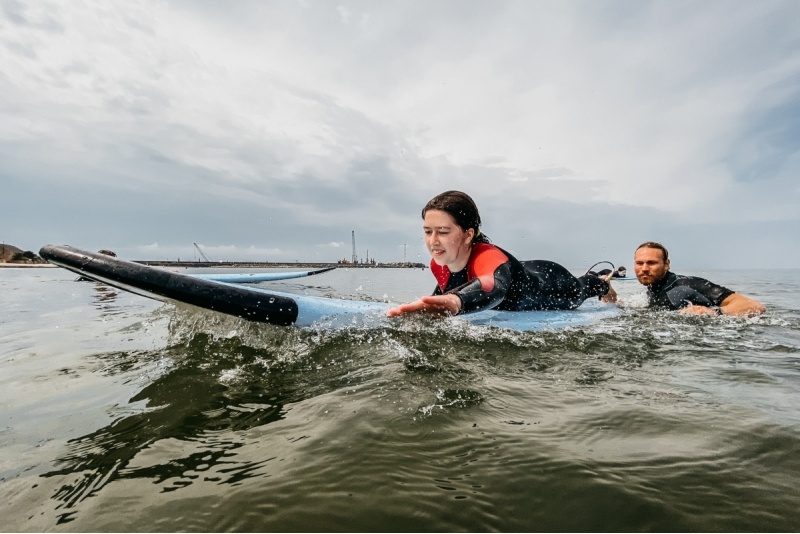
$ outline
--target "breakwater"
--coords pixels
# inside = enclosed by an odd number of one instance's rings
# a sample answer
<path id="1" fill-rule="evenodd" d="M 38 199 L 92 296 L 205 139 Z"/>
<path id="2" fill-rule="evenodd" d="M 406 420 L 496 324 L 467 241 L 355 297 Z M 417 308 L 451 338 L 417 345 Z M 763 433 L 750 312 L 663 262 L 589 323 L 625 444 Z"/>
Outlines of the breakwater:
<path id="1" fill-rule="evenodd" d="M 307 269 L 330 268 L 402 268 L 425 269 L 427 265 L 420 263 L 410 263 L 406 262 L 366 264 L 349 264 L 314 262 L 260 262 L 226 261 L 209 262 L 197 261 L 170 261 L 148 260 L 135 260 L 136 263 L 152 266 L 167 267 L 198 268 L 239 268 L 243 269 L 262 268 L 302 268 Z"/>

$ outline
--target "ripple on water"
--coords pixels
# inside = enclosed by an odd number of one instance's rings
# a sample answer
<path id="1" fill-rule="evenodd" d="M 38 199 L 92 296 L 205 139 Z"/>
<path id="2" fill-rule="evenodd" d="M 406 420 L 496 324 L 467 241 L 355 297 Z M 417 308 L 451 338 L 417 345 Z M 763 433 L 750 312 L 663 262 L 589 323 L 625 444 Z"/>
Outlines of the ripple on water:
<path id="1" fill-rule="evenodd" d="M 798 316 L 791 313 L 745 320 L 693 318 L 633 309 L 595 324 L 555 331 L 518 332 L 454 321 L 415 320 L 301 329 L 272 327 L 182 307 L 154 305 L 146 310 L 121 295 L 80 315 L 75 312 L 100 293 L 82 285 L 78 295 L 18 336 L 4 329 L 1 341 L 16 348 L 8 377 L 25 371 L 20 363 L 34 351 L 56 354 L 42 380 L 26 382 L 31 390 L 50 400 L 50 412 L 66 420 L 80 405 L 85 426 L 40 447 L 39 475 L 5 481 L 3 496 L 70 523 L 56 528 L 79 530 L 437 530 L 797 530 L 798 414 Z M 83 404 L 58 391 L 71 383 L 97 392 Z M 37 491 L 21 492 L 21 482 L 38 484 Z M 61 333 L 48 330 L 48 321 L 65 327 Z M 82 406 L 96 411 L 92 420 Z M 53 530 L 53 520 L 40 529 Z"/>

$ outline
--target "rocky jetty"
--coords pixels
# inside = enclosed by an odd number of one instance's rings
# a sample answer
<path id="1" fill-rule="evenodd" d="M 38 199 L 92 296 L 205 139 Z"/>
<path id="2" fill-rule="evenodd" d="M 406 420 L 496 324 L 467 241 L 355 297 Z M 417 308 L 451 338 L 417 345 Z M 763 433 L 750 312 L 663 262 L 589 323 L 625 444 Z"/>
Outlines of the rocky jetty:
<path id="1" fill-rule="evenodd" d="M 4 244 L 0 244 L 0 264 L 13 265 L 40 265 L 47 264 L 47 262 L 32 251 L 25 251 L 13 245 L 2 243 Z"/>

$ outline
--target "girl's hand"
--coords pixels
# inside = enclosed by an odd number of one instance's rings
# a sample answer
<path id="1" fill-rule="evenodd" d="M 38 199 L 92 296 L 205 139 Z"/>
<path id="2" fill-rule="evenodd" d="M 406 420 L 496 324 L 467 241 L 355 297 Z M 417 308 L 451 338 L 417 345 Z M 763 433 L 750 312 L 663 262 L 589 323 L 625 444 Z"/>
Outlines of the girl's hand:
<path id="1" fill-rule="evenodd" d="M 609 288 L 608 292 L 604 295 L 600 297 L 600 300 L 605 303 L 618 303 L 618 297 L 617 293 L 614 289 L 609 282 Z"/>
<path id="2" fill-rule="evenodd" d="M 457 315 L 461 308 L 461 299 L 457 296 L 453 294 L 445 294 L 447 295 L 425 296 L 413 302 L 400 305 L 387 311 L 387 316 L 392 317 L 398 316 L 410 313 L 422 312 L 440 316 Z"/>

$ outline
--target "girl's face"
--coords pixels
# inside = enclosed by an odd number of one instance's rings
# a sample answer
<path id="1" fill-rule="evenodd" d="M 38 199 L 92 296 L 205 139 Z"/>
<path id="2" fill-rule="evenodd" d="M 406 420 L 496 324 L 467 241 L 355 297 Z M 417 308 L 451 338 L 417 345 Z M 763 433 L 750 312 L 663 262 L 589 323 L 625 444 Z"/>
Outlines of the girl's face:
<path id="1" fill-rule="evenodd" d="M 465 267 L 469 259 L 474 233 L 474 229 L 463 230 L 449 213 L 439 210 L 428 210 L 425 215 L 423 226 L 426 245 L 434 261 L 441 266 L 447 266 L 451 272 L 458 272 Z"/>

